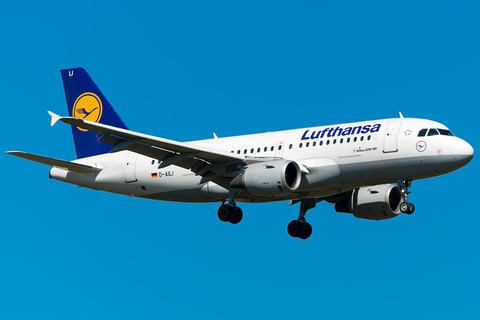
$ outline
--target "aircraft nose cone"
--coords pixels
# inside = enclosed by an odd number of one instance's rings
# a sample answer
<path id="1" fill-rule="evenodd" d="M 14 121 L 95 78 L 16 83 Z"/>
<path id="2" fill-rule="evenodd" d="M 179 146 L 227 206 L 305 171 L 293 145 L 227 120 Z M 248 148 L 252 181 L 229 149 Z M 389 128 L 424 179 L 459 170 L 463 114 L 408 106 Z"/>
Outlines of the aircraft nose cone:
<path id="1" fill-rule="evenodd" d="M 461 140 L 456 146 L 457 150 L 457 154 L 454 160 L 458 165 L 463 166 L 469 163 L 473 158 L 474 154 L 474 150 L 472 146 L 467 142 L 463 140 Z"/>

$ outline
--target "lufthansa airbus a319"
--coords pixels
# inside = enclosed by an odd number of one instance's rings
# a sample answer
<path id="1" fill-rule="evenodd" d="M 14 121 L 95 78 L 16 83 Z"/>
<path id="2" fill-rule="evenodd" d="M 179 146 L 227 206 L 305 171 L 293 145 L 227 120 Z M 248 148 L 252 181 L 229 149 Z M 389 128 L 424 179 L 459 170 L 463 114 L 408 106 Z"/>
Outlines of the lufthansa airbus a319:
<path id="1" fill-rule="evenodd" d="M 77 156 L 75 161 L 67 161 L 16 151 L 5 153 L 52 166 L 50 178 L 92 189 L 157 200 L 184 202 L 221 202 L 217 215 L 221 221 L 238 224 L 244 215 L 237 202 L 259 203 L 290 200 L 290 204 L 300 203 L 299 217 L 288 224 L 287 231 L 293 237 L 307 239 L 312 234 L 312 227 L 305 219 L 305 214 L 322 200 L 334 204 L 337 212 L 349 213 L 358 218 L 373 220 L 382 220 L 397 217 L 402 213 L 412 214 L 416 207 L 407 200 L 412 181 L 442 175 L 463 167 L 473 159 L 474 151 L 470 144 L 454 135 L 445 125 L 434 121 L 400 117 L 396 118 L 222 138 L 187 142 L 180 142 L 131 131 L 128 128 L 84 69 L 76 68 L 61 71 L 68 109 L 70 117 L 61 117 L 49 111 L 53 125 L 58 121 L 71 125 Z"/>

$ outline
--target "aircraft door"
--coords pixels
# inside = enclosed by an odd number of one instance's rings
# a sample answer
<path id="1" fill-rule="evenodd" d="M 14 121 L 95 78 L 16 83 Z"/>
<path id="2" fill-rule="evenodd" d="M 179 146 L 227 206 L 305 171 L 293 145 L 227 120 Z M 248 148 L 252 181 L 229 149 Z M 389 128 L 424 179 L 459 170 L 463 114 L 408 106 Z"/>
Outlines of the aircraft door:
<path id="1" fill-rule="evenodd" d="M 125 160 L 124 170 L 125 174 L 125 181 L 126 183 L 135 182 L 137 181 L 135 169 L 136 162 L 138 155 L 137 153 L 132 152 L 128 152 L 128 154 Z"/>
<path id="2" fill-rule="evenodd" d="M 400 122 L 396 122 L 392 123 L 389 123 L 385 134 L 384 141 L 384 148 L 383 152 L 386 153 L 398 152 L 397 146 L 397 142 L 398 134 L 400 127 L 402 123 Z"/>
<path id="3" fill-rule="evenodd" d="M 276 148 L 276 157 L 283 157 L 283 154 L 284 144 L 285 146 L 284 142 L 278 142 Z"/>

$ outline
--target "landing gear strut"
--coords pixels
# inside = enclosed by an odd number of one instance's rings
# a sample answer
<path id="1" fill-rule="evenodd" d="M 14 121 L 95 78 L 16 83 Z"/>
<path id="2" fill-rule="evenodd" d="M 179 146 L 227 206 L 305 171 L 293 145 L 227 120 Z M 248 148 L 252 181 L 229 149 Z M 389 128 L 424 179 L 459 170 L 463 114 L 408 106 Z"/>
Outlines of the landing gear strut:
<path id="1" fill-rule="evenodd" d="M 312 228 L 310 224 L 305 220 L 305 215 L 308 210 L 314 208 L 316 205 L 316 199 L 312 198 L 313 199 L 301 199 L 300 212 L 298 219 L 290 222 L 287 228 L 289 235 L 293 237 L 297 237 L 301 239 L 306 239 L 310 237 L 312 233 Z"/>
<path id="2" fill-rule="evenodd" d="M 222 204 L 218 210 L 218 216 L 221 221 L 225 222 L 229 222 L 233 224 L 237 224 L 241 221 L 243 217 L 243 213 L 241 209 L 237 207 L 236 203 L 234 199 L 235 195 L 241 190 L 232 188 L 229 192 L 229 200 L 228 204 Z"/>
<path id="3" fill-rule="evenodd" d="M 412 180 L 398 179 L 397 184 L 401 191 L 402 195 L 403 201 L 400 205 L 400 210 L 402 213 L 411 214 L 415 211 L 415 207 L 413 203 L 411 203 L 407 202 L 408 198 L 408 194 L 412 193 L 407 190 L 411 187 Z"/>

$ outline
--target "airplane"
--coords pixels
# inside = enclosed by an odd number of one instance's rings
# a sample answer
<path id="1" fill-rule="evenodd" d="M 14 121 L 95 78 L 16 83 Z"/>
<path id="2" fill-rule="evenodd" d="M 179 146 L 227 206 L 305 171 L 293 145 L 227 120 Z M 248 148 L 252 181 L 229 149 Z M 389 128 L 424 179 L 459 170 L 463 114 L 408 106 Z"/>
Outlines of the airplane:
<path id="1" fill-rule="evenodd" d="M 215 135 L 213 139 L 185 142 L 180 142 L 129 130 L 83 67 L 61 70 L 69 117 L 63 117 L 49 111 L 52 126 L 59 121 L 71 125 L 77 157 L 76 161 L 68 161 L 17 151 L 9 151 L 5 153 L 51 166 L 49 173 L 50 178 L 87 188 L 147 199 L 195 203 L 222 202 L 217 213 L 221 221 L 236 224 L 242 220 L 243 212 L 236 202 L 260 203 L 290 200 L 290 205 L 300 203 L 299 217 L 288 224 L 287 231 L 290 236 L 305 240 L 311 236 L 312 228 L 305 218 L 306 213 L 322 200 L 334 205 L 337 212 L 348 213 L 358 218 L 378 221 L 398 217 L 401 213 L 412 214 L 416 206 L 408 201 L 412 181 L 443 175 L 463 167 L 472 160 L 475 152 L 469 143 L 457 137 L 443 124 L 429 120 L 399 117 L 395 118 L 220 138 Z"/>

